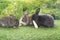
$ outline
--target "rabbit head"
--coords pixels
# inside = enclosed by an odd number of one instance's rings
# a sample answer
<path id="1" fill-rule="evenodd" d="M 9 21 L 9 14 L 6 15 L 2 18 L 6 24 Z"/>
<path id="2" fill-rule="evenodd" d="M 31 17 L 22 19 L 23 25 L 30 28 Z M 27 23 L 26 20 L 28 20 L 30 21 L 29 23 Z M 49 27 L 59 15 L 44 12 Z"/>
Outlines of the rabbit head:
<path id="1" fill-rule="evenodd" d="M 19 26 L 24 25 L 28 25 L 32 24 L 31 20 L 31 16 L 29 16 L 27 11 L 25 11 L 23 15 L 20 19 L 19 22 Z"/>
<path id="2" fill-rule="evenodd" d="M 40 11 L 40 8 L 37 8 L 32 16 L 32 20 L 33 20 L 37 19 Z"/>
<path id="3" fill-rule="evenodd" d="M 10 24 L 12 24 L 12 26 L 18 26 L 19 23 L 18 20 L 14 15 L 10 14 Z"/>

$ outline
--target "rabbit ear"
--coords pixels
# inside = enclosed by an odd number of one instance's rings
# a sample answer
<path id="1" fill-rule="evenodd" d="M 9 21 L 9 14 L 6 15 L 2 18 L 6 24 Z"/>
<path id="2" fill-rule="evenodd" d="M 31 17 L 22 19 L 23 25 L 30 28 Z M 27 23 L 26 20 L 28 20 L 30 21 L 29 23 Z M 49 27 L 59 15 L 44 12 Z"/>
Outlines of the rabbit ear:
<path id="1" fill-rule="evenodd" d="M 14 18 L 16 17 L 12 14 L 10 14 L 10 18 Z"/>
<path id="2" fill-rule="evenodd" d="M 38 26 L 34 20 L 33 21 L 34 27 L 37 28 L 38 28 Z"/>
<path id="3" fill-rule="evenodd" d="M 28 15 L 27 9 L 25 12 L 24 10 L 24 15 Z"/>
<path id="4" fill-rule="evenodd" d="M 37 14 L 40 12 L 40 8 L 38 8 L 35 10 L 35 14 L 39 15 Z"/>

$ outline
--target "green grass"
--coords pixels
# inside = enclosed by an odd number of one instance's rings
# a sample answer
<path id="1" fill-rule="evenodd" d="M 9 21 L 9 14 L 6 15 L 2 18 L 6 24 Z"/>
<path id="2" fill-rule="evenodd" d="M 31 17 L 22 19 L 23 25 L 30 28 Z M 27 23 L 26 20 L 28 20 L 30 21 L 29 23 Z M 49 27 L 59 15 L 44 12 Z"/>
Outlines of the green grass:
<path id="1" fill-rule="evenodd" d="M 55 27 L 53 28 L 39 28 L 37 29 L 32 26 L 24 26 L 17 28 L 4 28 L 0 27 L 0 40 L 60 40 L 60 20 L 55 20 Z"/>

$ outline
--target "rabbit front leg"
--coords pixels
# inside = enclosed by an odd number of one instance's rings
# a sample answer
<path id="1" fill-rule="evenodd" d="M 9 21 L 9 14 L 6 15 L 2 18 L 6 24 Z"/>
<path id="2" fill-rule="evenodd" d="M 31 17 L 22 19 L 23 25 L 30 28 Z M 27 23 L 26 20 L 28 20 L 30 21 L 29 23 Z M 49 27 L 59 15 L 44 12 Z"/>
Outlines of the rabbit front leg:
<path id="1" fill-rule="evenodd" d="M 21 17 L 19 21 L 19 26 L 22 26 L 22 21 L 23 17 Z"/>
<path id="2" fill-rule="evenodd" d="M 23 17 L 21 17 L 21 19 L 19 21 L 19 26 L 26 25 L 28 25 L 22 21 Z"/>
<path id="3" fill-rule="evenodd" d="M 19 24 L 19 26 L 26 25 L 28 25 L 22 21 L 20 21 Z"/>

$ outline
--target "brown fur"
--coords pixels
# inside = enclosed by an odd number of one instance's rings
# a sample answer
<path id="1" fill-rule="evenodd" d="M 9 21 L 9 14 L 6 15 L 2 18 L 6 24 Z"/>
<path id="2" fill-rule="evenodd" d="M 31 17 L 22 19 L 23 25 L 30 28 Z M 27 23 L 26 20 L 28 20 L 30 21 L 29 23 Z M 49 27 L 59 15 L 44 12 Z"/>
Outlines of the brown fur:
<path id="1" fill-rule="evenodd" d="M 8 26 L 9 27 L 18 26 L 18 21 L 15 17 L 14 15 L 9 15 L 11 16 L 5 16 L 1 18 L 0 19 L 0 26 L 5 26 L 3 27 Z"/>

